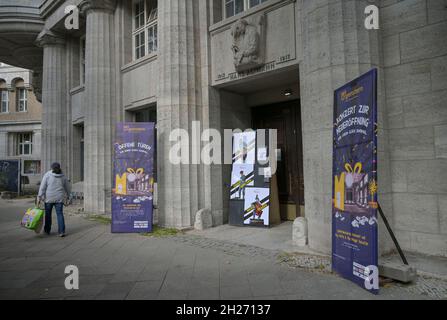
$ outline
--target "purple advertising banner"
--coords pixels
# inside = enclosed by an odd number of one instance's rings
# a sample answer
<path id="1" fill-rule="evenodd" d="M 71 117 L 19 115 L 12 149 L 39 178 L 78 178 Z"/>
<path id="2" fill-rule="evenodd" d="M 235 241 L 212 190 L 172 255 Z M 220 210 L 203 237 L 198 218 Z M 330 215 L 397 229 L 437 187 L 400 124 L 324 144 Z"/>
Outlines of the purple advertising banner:
<path id="1" fill-rule="evenodd" d="M 373 69 L 334 92 L 333 171 L 332 238 L 332 267 L 334 271 L 376 295 L 379 291 L 378 272 L 377 179 L 377 70 Z"/>
<path id="2" fill-rule="evenodd" d="M 114 164 L 112 198 L 112 233 L 141 233 L 152 232 L 153 212 L 154 158 L 155 127 L 154 123 L 118 123 L 116 127 L 116 136 L 114 146 Z"/>

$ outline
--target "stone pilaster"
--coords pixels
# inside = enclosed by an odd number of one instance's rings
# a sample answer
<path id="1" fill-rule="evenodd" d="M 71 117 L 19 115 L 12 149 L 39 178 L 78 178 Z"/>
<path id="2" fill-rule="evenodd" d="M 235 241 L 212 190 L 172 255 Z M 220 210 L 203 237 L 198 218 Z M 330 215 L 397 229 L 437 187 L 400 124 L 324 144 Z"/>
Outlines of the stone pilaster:
<path id="1" fill-rule="evenodd" d="M 221 115 L 221 98 L 219 90 L 210 86 L 212 81 L 210 72 L 211 64 L 210 47 L 211 49 L 211 41 L 209 33 L 209 27 L 212 22 L 208 16 L 215 4 L 212 1 L 204 0 L 193 1 L 197 7 L 196 11 L 199 17 L 195 17 L 195 33 L 197 36 L 197 44 L 200 49 L 200 53 L 196 59 L 196 65 L 200 68 L 201 102 L 201 107 L 202 123 L 203 129 L 216 129 L 220 131 L 222 137 L 224 136 L 223 131 Z M 228 199 L 228 193 L 223 183 L 224 171 L 224 166 L 221 164 L 213 164 L 209 165 L 202 165 L 199 172 L 199 178 L 202 182 L 199 191 L 199 198 L 200 208 L 210 209 L 212 214 L 213 226 L 220 225 L 228 221 L 228 215 L 224 213 L 224 203 L 229 203 L 223 199 Z"/>
<path id="2" fill-rule="evenodd" d="M 309 225 L 309 244 L 311 248 L 328 253 L 331 249 L 331 217 L 332 177 L 332 134 L 333 112 L 333 91 L 349 81 L 375 67 L 379 70 L 379 164 L 378 169 L 380 194 L 379 199 L 390 220 L 393 212 L 390 194 L 390 174 L 388 150 L 387 124 L 384 116 L 386 108 L 383 98 L 384 94 L 383 81 L 384 77 L 381 60 L 380 37 L 379 31 L 364 29 L 364 9 L 372 1 L 360 0 L 327 0 L 321 1 L 301 0 L 302 8 L 303 44 L 304 58 L 300 65 L 302 120 L 304 156 L 305 210 Z M 383 227 L 379 226 L 382 252 L 389 248 L 389 241 L 385 242 L 389 237 Z"/>
<path id="3" fill-rule="evenodd" d="M 43 48 L 42 89 L 42 102 L 43 108 L 42 121 L 41 144 L 42 174 L 49 170 L 52 162 L 60 162 L 64 172 L 66 172 L 67 166 L 67 114 L 66 89 L 65 58 L 66 54 L 65 45 L 65 39 L 60 35 L 47 30 L 40 34 L 37 40 L 37 44 Z"/>
<path id="4" fill-rule="evenodd" d="M 85 168 L 84 191 L 84 206 L 86 212 L 99 214 L 110 212 L 111 203 L 112 167 L 112 142 L 116 118 L 116 100 L 115 87 L 117 62 L 115 58 L 115 37 L 114 20 L 115 0 L 88 0 L 81 3 L 81 10 L 86 16 L 86 59 L 85 100 Z"/>
<path id="5" fill-rule="evenodd" d="M 157 109 L 158 151 L 158 166 L 160 222 L 162 225 L 180 228 L 193 226 L 195 213 L 204 205 L 199 191 L 203 183 L 203 172 L 199 165 L 186 164 L 174 165 L 169 162 L 169 156 L 170 148 L 174 143 L 169 142 L 169 136 L 172 130 L 180 128 L 192 133 L 192 121 L 201 119 L 201 111 L 200 85 L 198 80 L 200 71 L 196 63 L 197 55 L 196 46 L 197 36 L 194 23 L 198 2 L 193 0 L 164 0 L 158 2 L 159 22 L 159 54 L 158 61 L 160 78 Z M 190 146 L 190 160 L 192 155 Z"/>

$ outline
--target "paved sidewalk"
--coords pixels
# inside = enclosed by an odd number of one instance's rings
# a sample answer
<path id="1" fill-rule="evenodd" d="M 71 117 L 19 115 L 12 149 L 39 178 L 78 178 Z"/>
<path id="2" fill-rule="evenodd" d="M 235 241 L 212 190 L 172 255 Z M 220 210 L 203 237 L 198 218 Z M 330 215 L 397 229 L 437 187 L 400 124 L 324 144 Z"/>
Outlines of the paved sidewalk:
<path id="1" fill-rule="evenodd" d="M 391 284 L 382 289 L 380 296 L 374 296 L 353 284 L 333 274 L 294 267 L 284 261 L 281 250 L 260 248 L 250 245 L 241 245 L 226 240 L 212 239 L 198 235 L 186 234 L 160 238 L 131 235 L 110 234 L 110 225 L 87 220 L 79 216 L 66 216 L 68 237 L 37 235 L 20 227 L 19 222 L 25 208 L 31 206 L 31 200 L 10 201 L 0 200 L 0 299 L 256 299 L 416 299 L 447 298 L 447 292 L 437 281 L 433 291 L 417 291 L 418 284 L 407 286 Z M 77 265 L 80 272 L 80 290 L 67 291 L 64 286 L 65 275 L 64 270 L 67 265 Z"/>

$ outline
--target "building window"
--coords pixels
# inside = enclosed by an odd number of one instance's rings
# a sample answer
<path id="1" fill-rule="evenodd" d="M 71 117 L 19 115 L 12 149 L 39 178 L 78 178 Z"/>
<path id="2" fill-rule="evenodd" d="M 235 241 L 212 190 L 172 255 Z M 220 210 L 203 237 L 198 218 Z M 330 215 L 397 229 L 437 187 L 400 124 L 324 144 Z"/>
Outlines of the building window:
<path id="1" fill-rule="evenodd" d="M 17 111 L 22 112 L 26 112 L 27 110 L 27 92 L 25 88 L 18 88 L 17 91 Z"/>
<path id="2" fill-rule="evenodd" d="M 156 52 L 158 48 L 158 38 L 157 15 L 158 17 L 157 8 L 157 0 L 135 0 L 133 7 L 133 35 L 134 59 L 136 60 Z"/>
<path id="3" fill-rule="evenodd" d="M 240 13 L 253 7 L 267 1 L 268 0 L 223 0 L 224 2 L 225 13 L 225 17 L 228 18 Z"/>
<path id="4" fill-rule="evenodd" d="M 32 153 L 32 133 L 19 133 L 17 139 L 17 149 L 16 154 L 19 155 L 31 155 Z"/>
<path id="5" fill-rule="evenodd" d="M 80 131 L 80 173 L 80 181 L 84 181 L 84 142 L 84 126 L 81 126 Z"/>
<path id="6" fill-rule="evenodd" d="M 23 163 L 24 168 L 23 170 L 23 174 L 28 175 L 36 175 L 41 173 L 41 164 L 40 160 L 24 160 Z"/>
<path id="7" fill-rule="evenodd" d="M 157 32 L 158 27 L 156 23 L 148 27 L 148 54 L 150 54 L 157 51 L 158 45 L 158 39 L 157 35 L 158 31 Z"/>
<path id="8" fill-rule="evenodd" d="M 245 0 L 225 0 L 225 6 L 226 18 L 231 17 L 243 11 L 244 11 L 244 4 Z"/>
<path id="9" fill-rule="evenodd" d="M 145 31 L 144 30 L 140 32 L 136 34 L 135 34 L 134 38 L 135 46 L 135 59 L 138 59 L 144 56 L 145 56 L 145 38 L 144 40 L 145 35 Z"/>
<path id="10" fill-rule="evenodd" d="M 86 63 L 85 65 L 86 57 L 86 41 L 85 36 L 80 38 L 80 79 L 81 85 L 85 84 L 85 79 Z"/>
<path id="11" fill-rule="evenodd" d="M 3 113 L 8 113 L 9 111 L 9 93 L 7 89 L 2 89 L 4 90 L 0 90 L 0 112 Z"/>
<path id="12" fill-rule="evenodd" d="M 249 8 L 253 7 L 257 5 L 267 1 L 268 0 L 249 0 Z"/>
<path id="13" fill-rule="evenodd" d="M 145 5 L 144 0 L 139 0 L 135 2 L 134 7 L 134 18 L 135 16 L 134 25 L 134 29 L 138 29 L 144 27 L 145 9 Z"/>

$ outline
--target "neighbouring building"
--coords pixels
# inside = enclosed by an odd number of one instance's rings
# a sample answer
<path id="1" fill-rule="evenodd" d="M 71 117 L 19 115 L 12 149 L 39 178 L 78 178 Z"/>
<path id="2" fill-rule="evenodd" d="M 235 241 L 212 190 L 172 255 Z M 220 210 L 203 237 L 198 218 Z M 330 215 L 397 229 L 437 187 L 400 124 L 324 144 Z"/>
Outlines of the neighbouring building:
<path id="1" fill-rule="evenodd" d="M 41 164 L 40 160 L 41 136 L 42 106 L 34 94 L 31 82 L 32 76 L 32 71 L 0 63 L 0 160 L 20 160 L 21 164 L 21 175 L 22 191 L 27 192 L 35 192 L 41 179 Z"/>
<path id="2" fill-rule="evenodd" d="M 33 85 L 42 97 L 43 108 L 42 147 L 42 167 L 44 172 L 52 161 L 60 161 L 75 186 L 84 193 L 84 207 L 87 212 L 106 213 L 110 211 L 112 176 L 112 144 L 115 126 L 118 121 L 153 121 L 157 123 L 157 178 L 159 223 L 163 225 L 177 228 L 193 226 L 196 212 L 204 208 L 211 210 L 214 225 L 226 224 L 228 220 L 230 169 L 228 165 L 172 165 L 167 161 L 171 142 L 167 139 L 172 129 L 181 128 L 191 131 L 191 122 L 198 119 L 204 128 L 278 128 L 278 144 L 282 152 L 278 174 L 281 215 L 284 220 L 304 216 L 308 222 L 308 242 L 312 249 L 328 253 L 331 249 L 332 137 L 334 89 L 374 67 L 379 71 L 379 199 L 404 249 L 447 257 L 447 3 L 442 0 L 187 0 L 33 0 L 24 1 L 3 0 L 0 5 L 0 61 L 34 70 Z M 365 29 L 365 6 L 376 3 L 380 10 L 380 30 Z M 80 12 L 80 29 L 67 30 L 65 26 L 65 7 L 76 4 Z M 380 249 L 383 254 L 393 248 L 389 235 L 381 224 Z"/>

